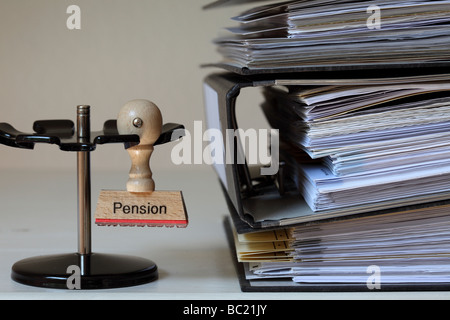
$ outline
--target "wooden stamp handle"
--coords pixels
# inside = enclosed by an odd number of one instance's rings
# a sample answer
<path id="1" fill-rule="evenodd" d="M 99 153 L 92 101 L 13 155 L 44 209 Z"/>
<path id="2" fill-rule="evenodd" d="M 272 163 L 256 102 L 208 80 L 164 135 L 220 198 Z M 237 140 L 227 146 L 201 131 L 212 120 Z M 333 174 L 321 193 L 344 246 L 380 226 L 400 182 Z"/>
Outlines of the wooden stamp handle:
<path id="1" fill-rule="evenodd" d="M 127 192 L 151 192 L 155 190 L 155 184 L 152 177 L 152 172 L 150 168 L 150 160 L 153 150 L 153 145 L 161 134 L 162 126 L 162 116 L 158 107 L 153 103 L 147 100 L 133 100 L 129 102 L 120 110 L 117 121 L 117 127 L 120 134 L 137 134 L 140 138 L 140 144 L 136 146 L 127 149 L 132 162 L 127 185 Z"/>

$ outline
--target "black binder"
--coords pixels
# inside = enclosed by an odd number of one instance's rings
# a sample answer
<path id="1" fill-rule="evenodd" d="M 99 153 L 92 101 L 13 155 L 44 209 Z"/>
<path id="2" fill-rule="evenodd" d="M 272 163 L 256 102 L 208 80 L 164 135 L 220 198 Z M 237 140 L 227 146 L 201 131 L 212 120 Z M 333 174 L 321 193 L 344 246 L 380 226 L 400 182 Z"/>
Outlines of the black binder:
<path id="1" fill-rule="evenodd" d="M 285 186 L 286 182 L 283 176 L 283 164 L 280 160 L 280 169 L 277 175 L 269 177 L 255 175 L 247 164 L 236 161 L 227 164 L 224 160 L 224 165 L 215 165 L 235 225 L 239 233 L 251 232 L 263 229 L 276 228 L 304 223 L 315 223 L 332 219 L 344 219 L 356 214 L 374 215 L 408 209 L 412 206 L 424 206 L 445 204 L 450 199 L 450 195 L 445 193 L 419 199 L 402 200 L 382 210 L 374 210 L 371 205 L 353 209 L 335 210 L 319 214 L 312 211 L 306 204 L 299 193 L 295 190 L 291 190 Z M 225 133 L 227 129 L 235 130 L 239 128 L 239 121 L 236 117 L 236 102 L 242 89 L 249 88 L 257 89 L 266 86 L 297 84 L 315 84 L 329 82 L 337 84 L 348 79 L 360 78 L 361 85 L 366 81 L 382 81 L 387 84 L 392 78 L 388 75 L 401 75 L 404 79 L 425 74 L 432 74 L 450 72 L 449 68 L 442 68 L 437 71 L 433 68 L 405 69 L 395 71 L 383 69 L 378 72 L 371 72 L 375 76 L 368 80 L 367 73 L 348 72 L 344 75 L 338 72 L 317 72 L 313 74 L 305 73 L 288 75 L 284 74 L 257 76 L 245 76 L 232 73 L 215 73 L 207 76 L 204 82 L 205 89 L 215 93 L 216 105 L 208 106 L 206 111 L 215 115 L 208 115 L 209 127 L 216 125 L 221 132 Z M 239 143 L 234 143 L 234 156 L 240 153 Z M 272 218 L 277 212 L 280 218 Z M 210 120 L 213 116 L 217 120 Z"/>

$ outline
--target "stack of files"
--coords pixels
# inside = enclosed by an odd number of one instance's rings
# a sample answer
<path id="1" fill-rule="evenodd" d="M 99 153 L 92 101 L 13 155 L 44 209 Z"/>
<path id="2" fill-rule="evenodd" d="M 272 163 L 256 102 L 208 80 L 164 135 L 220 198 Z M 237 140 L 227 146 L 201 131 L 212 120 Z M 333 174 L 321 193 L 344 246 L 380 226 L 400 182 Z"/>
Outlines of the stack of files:
<path id="1" fill-rule="evenodd" d="M 263 106 L 267 118 L 273 127 L 280 128 L 280 138 L 288 141 L 292 147 L 285 152 L 291 174 L 308 205 L 316 212 L 362 206 L 388 207 L 403 201 L 410 203 L 428 198 L 432 199 L 450 193 L 450 82 L 430 76 L 422 79 L 427 81 L 379 85 L 340 85 L 309 87 L 294 87 L 287 89 L 270 87 L 265 89 L 266 100 Z M 305 156 L 297 156 L 302 152 L 318 162 L 304 161 Z"/>
<path id="2" fill-rule="evenodd" d="M 270 86 L 263 89 L 265 98 L 262 107 L 270 125 L 280 130 L 281 152 L 287 163 L 285 173 L 293 180 L 310 210 L 309 221 L 263 231 L 259 230 L 236 231 L 232 242 L 236 255 L 241 284 L 244 291 L 310 291 L 417 290 L 447 290 L 450 283 L 450 213 L 449 200 L 450 158 L 449 132 L 450 126 L 450 83 L 448 73 L 407 78 L 394 78 L 372 81 L 349 79 L 326 85 Z M 274 240 L 275 234 L 285 234 L 286 239 Z"/>
<path id="3" fill-rule="evenodd" d="M 420 1 L 299 0 L 295 1 L 277 1 L 249 10 L 234 18 L 239 25 L 215 41 L 224 61 L 214 65 L 232 72 L 208 77 L 205 82 L 219 98 L 215 104 L 207 104 L 207 109 L 213 107 L 223 129 L 236 129 L 235 99 L 242 88 L 260 87 L 264 96 L 262 109 L 271 127 L 279 130 L 280 171 L 274 176 L 259 176 L 247 165 L 226 165 L 218 172 L 230 212 L 225 222 L 229 243 L 234 254 L 242 291 L 359 291 L 450 290 L 450 129 L 450 33 L 450 0 Z M 372 15 L 379 12 L 379 28 L 370 25 Z M 218 5 L 240 1 L 218 1 Z"/>
<path id="4" fill-rule="evenodd" d="M 391 214 L 361 216 L 350 219 L 330 221 L 281 229 L 241 234 L 237 234 L 230 223 L 229 228 L 234 234 L 233 246 L 236 253 L 242 291 L 310 291 L 325 290 L 329 291 L 402 290 L 420 289 L 427 290 L 447 290 L 450 283 L 450 208 L 448 204 L 409 210 L 402 210 Z"/>
<path id="5" fill-rule="evenodd" d="M 219 37 L 215 42 L 223 60 L 220 65 L 236 72 L 267 73 L 300 71 L 335 68 L 350 69 L 413 63 L 419 66 L 426 64 L 437 64 L 450 61 L 450 36 L 448 32 L 450 24 L 450 1 L 402 0 L 359 1 L 351 0 L 300 0 L 272 3 L 249 10 L 234 18 L 238 26 L 227 29 L 227 33 Z"/>

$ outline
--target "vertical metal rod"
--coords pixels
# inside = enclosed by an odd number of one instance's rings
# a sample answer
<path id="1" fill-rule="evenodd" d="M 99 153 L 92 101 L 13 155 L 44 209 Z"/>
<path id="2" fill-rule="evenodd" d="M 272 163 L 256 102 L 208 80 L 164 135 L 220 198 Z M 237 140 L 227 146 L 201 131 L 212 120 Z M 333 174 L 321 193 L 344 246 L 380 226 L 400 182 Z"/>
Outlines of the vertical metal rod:
<path id="1" fill-rule="evenodd" d="M 80 268 L 82 273 L 84 268 L 83 263 L 84 256 L 91 253 L 91 192 L 90 169 L 90 151 L 78 151 L 77 154 L 78 198 L 78 252 L 81 256 L 81 264 Z M 78 142 L 84 142 L 88 143 L 90 139 L 90 107 L 83 105 L 81 106 L 77 106 L 77 134 Z"/>

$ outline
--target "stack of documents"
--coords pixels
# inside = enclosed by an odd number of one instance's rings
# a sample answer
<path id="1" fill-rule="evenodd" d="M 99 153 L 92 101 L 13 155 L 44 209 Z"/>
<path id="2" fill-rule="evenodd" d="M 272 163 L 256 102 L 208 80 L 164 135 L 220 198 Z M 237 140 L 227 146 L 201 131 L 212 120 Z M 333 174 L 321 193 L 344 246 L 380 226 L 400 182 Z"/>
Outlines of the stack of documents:
<path id="1" fill-rule="evenodd" d="M 450 36 L 448 32 L 450 25 L 450 1 L 402 0 L 359 1 L 351 0 L 299 0 L 261 6 L 245 12 L 233 19 L 238 22 L 239 26 L 227 29 L 232 33 L 223 36 L 216 40 L 218 50 L 224 58 L 223 64 L 243 69 L 254 70 L 291 70 L 296 67 L 313 67 L 346 66 L 393 65 L 401 63 L 437 63 L 450 60 Z"/>
<path id="2" fill-rule="evenodd" d="M 397 286 L 398 290 L 404 285 L 442 284 L 450 282 L 450 209 L 448 205 L 409 210 L 403 210 L 396 213 L 355 218 L 349 220 L 326 222 L 315 225 L 306 225 L 273 231 L 266 231 L 236 236 L 235 246 L 238 260 L 244 267 L 247 285 L 256 286 L 285 285 L 295 285 L 304 286 L 330 284 L 349 284 L 368 289 L 384 289 L 376 286 Z M 264 280 L 287 280 L 287 283 L 280 282 L 268 284 Z M 277 235 L 282 235 L 281 240 Z"/>
<path id="3" fill-rule="evenodd" d="M 311 209 L 317 211 L 365 205 L 372 203 L 382 204 L 403 199 L 410 201 L 416 198 L 421 199 L 450 191 L 450 82 L 445 80 L 435 81 L 430 75 L 429 81 L 379 85 L 341 85 L 309 87 L 293 87 L 288 90 L 276 88 L 265 88 L 266 101 L 263 107 L 268 119 L 275 128 L 280 128 L 280 137 L 291 142 L 313 159 L 318 159 L 317 163 L 306 163 L 301 159 L 291 161 L 291 168 L 298 186 Z"/>
<path id="4" fill-rule="evenodd" d="M 392 290 L 444 288 L 450 283 L 450 179 L 450 74 L 430 74 L 413 77 L 322 80 L 322 85 L 312 80 L 310 85 L 302 84 L 302 80 L 279 81 L 276 86 L 265 86 L 262 108 L 271 126 L 278 129 L 281 142 L 280 152 L 286 164 L 284 171 L 295 183 L 311 212 L 298 205 L 293 208 L 283 196 L 278 196 L 280 207 L 265 215 L 275 221 L 282 211 L 296 211 L 290 220 L 298 223 L 281 226 L 270 231 L 243 232 L 236 234 L 233 242 L 238 262 L 241 266 L 241 286 L 249 290 L 323 290 L 366 290 L 381 289 Z M 266 203 L 270 197 L 265 194 L 254 196 L 252 201 Z M 246 206 L 250 213 L 257 206 Z M 299 222 L 302 215 L 309 220 Z"/>
<path id="5" fill-rule="evenodd" d="M 450 0 L 385 0 L 375 1 L 337 0 L 271 1 L 272 3 L 249 10 L 233 19 L 238 24 L 215 42 L 224 59 L 218 66 L 232 72 L 207 78 L 207 82 L 219 98 L 216 104 L 210 104 L 220 120 L 221 129 L 236 129 L 235 100 L 241 88 L 262 87 L 263 97 L 262 109 L 271 127 L 279 130 L 279 158 L 272 162 L 280 164 L 279 172 L 272 176 L 259 176 L 246 165 L 225 166 L 218 171 L 230 211 L 226 226 L 231 247 L 235 253 L 241 288 L 245 291 L 355 291 L 379 289 L 383 290 L 449 290 L 450 280 Z M 236 0 L 218 0 L 215 5 L 240 2 Z"/>

